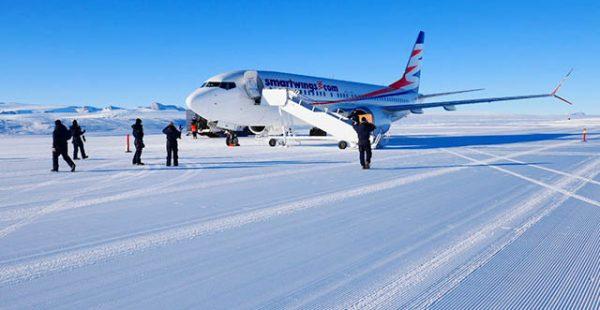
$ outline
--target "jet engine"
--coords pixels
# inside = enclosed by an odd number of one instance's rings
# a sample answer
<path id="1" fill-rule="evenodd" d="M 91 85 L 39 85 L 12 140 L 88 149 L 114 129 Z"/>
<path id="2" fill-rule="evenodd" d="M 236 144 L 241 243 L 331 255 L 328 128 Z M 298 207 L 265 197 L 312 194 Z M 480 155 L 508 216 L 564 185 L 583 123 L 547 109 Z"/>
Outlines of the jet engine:
<path id="1" fill-rule="evenodd" d="M 265 132 L 266 131 L 266 127 L 264 126 L 250 126 L 248 127 L 250 131 L 251 132 L 256 135 L 259 135 Z"/>

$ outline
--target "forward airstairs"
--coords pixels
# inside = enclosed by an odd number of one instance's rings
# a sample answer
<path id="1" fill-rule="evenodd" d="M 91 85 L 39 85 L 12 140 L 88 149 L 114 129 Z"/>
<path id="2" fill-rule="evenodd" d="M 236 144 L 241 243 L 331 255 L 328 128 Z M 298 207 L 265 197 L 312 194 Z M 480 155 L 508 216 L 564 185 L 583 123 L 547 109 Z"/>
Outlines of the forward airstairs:
<path id="1" fill-rule="evenodd" d="M 350 120 L 342 115 L 335 112 L 319 108 L 304 101 L 303 98 L 294 92 L 286 89 L 264 89 L 262 93 L 263 100 L 270 105 L 279 107 L 280 111 L 286 112 L 302 121 L 327 132 L 326 133 L 338 141 L 338 148 L 343 149 L 349 146 L 355 146 L 358 142 L 358 138 Z M 277 143 L 277 140 L 273 139 L 268 143 L 273 146 Z M 284 141 L 288 138 L 284 135 Z M 379 136 L 376 142 L 382 138 Z"/>

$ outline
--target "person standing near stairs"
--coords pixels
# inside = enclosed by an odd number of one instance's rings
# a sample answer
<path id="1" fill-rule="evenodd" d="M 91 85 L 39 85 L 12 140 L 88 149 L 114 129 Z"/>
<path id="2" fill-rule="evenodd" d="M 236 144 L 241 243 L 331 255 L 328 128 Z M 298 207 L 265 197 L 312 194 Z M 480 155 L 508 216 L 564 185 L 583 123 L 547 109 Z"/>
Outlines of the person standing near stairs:
<path id="1" fill-rule="evenodd" d="M 354 122 L 353 126 L 358 136 L 359 157 L 361 165 L 363 169 L 370 169 L 370 165 L 372 154 L 371 143 L 370 138 L 371 134 L 377 127 L 373 124 L 369 123 L 366 117 L 361 117 L 360 123 Z"/>

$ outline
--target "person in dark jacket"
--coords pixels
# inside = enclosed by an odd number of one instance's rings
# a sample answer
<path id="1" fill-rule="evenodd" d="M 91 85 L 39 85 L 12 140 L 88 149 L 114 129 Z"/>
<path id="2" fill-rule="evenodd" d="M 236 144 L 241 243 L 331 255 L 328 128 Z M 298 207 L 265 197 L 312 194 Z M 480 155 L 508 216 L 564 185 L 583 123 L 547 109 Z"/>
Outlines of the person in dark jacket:
<path id="1" fill-rule="evenodd" d="M 163 132 L 166 136 L 167 142 L 166 140 L 167 158 L 166 165 L 171 167 L 171 159 L 173 159 L 173 165 L 178 167 L 178 143 L 177 139 L 181 139 L 181 131 L 176 128 L 172 121 L 168 126 L 163 129 Z"/>
<path id="2" fill-rule="evenodd" d="M 80 149 L 83 160 L 88 158 L 88 157 L 85 152 L 84 147 L 84 143 L 83 139 L 85 139 L 84 135 L 86 131 L 87 130 L 82 130 L 80 126 L 78 124 L 77 120 L 73 120 L 72 125 L 70 128 L 71 133 L 72 137 L 72 141 L 74 149 L 73 152 L 73 158 L 74 160 L 78 160 L 78 152 Z"/>
<path id="3" fill-rule="evenodd" d="M 226 145 L 231 147 L 240 146 L 239 143 L 239 141 L 235 132 L 230 130 L 226 130 L 225 132 L 226 136 Z"/>
<path id="4" fill-rule="evenodd" d="M 354 123 L 354 128 L 357 133 L 358 137 L 359 156 L 361 165 L 364 169 L 370 169 L 370 165 L 372 154 L 371 144 L 370 139 L 371 134 L 376 128 L 376 126 L 368 122 L 366 118 L 362 116 L 360 123 Z M 364 158 L 366 154 L 366 159 Z"/>
<path id="5" fill-rule="evenodd" d="M 131 126 L 132 128 L 132 134 L 134 138 L 134 145 L 136 150 L 134 154 L 134 156 L 132 162 L 133 165 L 144 165 L 144 164 L 141 160 L 142 151 L 145 146 L 143 142 L 144 130 L 143 132 L 142 120 L 138 118 L 137 118 L 135 122 L 136 123 Z"/>
<path id="6" fill-rule="evenodd" d="M 60 120 L 55 120 L 55 128 L 53 132 L 53 147 L 52 151 L 53 169 L 50 171 L 58 172 L 59 166 L 58 161 L 58 157 L 61 156 L 67 163 L 71 168 L 71 172 L 74 172 L 76 166 L 69 156 L 68 153 L 68 140 L 71 139 L 71 132 L 64 126 Z"/>

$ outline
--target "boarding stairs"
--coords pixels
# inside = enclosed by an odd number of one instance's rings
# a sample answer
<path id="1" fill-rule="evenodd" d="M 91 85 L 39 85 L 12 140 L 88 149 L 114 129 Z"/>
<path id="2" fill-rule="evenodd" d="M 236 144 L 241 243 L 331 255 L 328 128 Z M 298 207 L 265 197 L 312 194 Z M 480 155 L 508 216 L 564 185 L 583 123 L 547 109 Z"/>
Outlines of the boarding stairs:
<path id="1" fill-rule="evenodd" d="M 342 115 L 327 109 L 323 109 L 311 104 L 293 91 L 285 89 L 263 89 L 262 97 L 269 105 L 278 107 L 283 111 L 313 126 L 325 131 L 329 135 L 335 138 L 338 142 L 338 146 L 343 149 L 351 145 L 356 145 L 358 142 L 358 138 L 350 120 Z"/>

